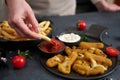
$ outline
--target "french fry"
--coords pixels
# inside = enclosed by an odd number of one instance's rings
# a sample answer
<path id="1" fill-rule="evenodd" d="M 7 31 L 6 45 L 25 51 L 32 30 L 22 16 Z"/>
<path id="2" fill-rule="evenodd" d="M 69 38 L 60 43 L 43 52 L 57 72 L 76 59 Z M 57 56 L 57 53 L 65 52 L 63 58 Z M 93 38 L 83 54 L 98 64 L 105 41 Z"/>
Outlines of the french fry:
<path id="1" fill-rule="evenodd" d="M 44 30 L 48 29 L 48 28 L 50 25 L 50 21 L 46 21 L 46 25 L 45 23 L 44 28 L 41 29 Z"/>
<path id="2" fill-rule="evenodd" d="M 46 33 L 44 34 L 49 34 L 51 32 L 52 28 L 51 27 L 47 27 L 49 28 L 44 31 Z"/>
<path id="3" fill-rule="evenodd" d="M 39 27 L 42 28 L 43 28 L 46 22 L 47 21 L 43 21 L 39 23 Z"/>
<path id="4" fill-rule="evenodd" d="M 4 27 L 1 29 L 10 34 L 16 33 L 15 32 L 15 30 L 10 27 Z"/>
<path id="5" fill-rule="evenodd" d="M 38 34 L 46 35 L 48 35 L 44 32 L 42 31 Z"/>
<path id="6" fill-rule="evenodd" d="M 48 37 L 44 35 L 40 34 L 40 37 L 46 41 L 51 42 L 51 39 Z"/>
<path id="7" fill-rule="evenodd" d="M 49 28 L 50 25 L 50 21 L 41 21 L 43 22 L 39 23 L 39 26 L 40 30 L 44 32 L 45 31 Z M 49 29 L 49 30 L 50 30 L 51 29 Z"/>
<path id="8" fill-rule="evenodd" d="M 6 40 L 7 38 L 10 39 L 14 39 L 18 36 L 15 36 L 11 35 L 3 30 L 1 32 L 4 37 L 5 35 Z"/>

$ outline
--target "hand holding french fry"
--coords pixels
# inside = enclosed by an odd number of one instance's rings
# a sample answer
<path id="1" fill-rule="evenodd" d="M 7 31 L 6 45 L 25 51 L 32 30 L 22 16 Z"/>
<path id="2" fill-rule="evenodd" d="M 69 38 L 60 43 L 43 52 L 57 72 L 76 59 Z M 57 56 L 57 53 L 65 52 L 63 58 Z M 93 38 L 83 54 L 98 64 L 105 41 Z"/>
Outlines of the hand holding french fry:
<path id="1" fill-rule="evenodd" d="M 3 21 L 0 25 L 0 38 L 8 40 L 15 40 L 13 41 L 18 40 L 32 40 L 29 38 L 24 38 L 19 35 L 8 23 L 8 21 Z M 38 34 L 40 34 L 41 38 L 44 38 L 48 40 L 50 38 L 47 38 L 47 35 L 51 32 L 52 28 L 49 26 L 51 25 L 50 21 L 43 21 L 39 23 L 39 27 L 40 31 Z"/>

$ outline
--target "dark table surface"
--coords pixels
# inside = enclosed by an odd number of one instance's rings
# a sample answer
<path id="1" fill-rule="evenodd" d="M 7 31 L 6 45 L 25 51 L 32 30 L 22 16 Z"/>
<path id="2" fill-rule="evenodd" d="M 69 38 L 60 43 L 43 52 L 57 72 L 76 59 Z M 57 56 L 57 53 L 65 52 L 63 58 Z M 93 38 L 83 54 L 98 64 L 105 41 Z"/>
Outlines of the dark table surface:
<path id="1" fill-rule="evenodd" d="M 109 40 L 113 47 L 115 47 L 120 50 L 120 12 L 110 13 L 104 13 L 92 12 L 92 13 L 76 14 L 78 15 L 70 16 L 65 16 L 61 17 L 57 16 L 51 17 L 45 17 L 41 19 L 48 19 L 52 21 L 53 23 L 53 28 L 52 35 L 54 36 L 60 34 L 62 32 L 67 31 L 65 30 L 76 32 L 76 22 L 79 20 L 85 20 L 87 23 L 87 30 L 91 25 L 92 24 L 98 24 L 103 25 L 109 28 L 108 31 L 108 32 L 110 36 Z M 21 69 L 14 69 L 11 65 L 10 61 L 12 56 L 17 53 L 16 51 L 12 51 L 12 53 L 9 51 L 5 51 L 7 52 L 8 62 L 8 67 L 0 69 L 0 80 L 68 80 L 65 78 L 63 78 L 59 76 L 55 75 L 48 71 L 41 65 L 39 57 L 40 53 L 36 48 L 29 48 L 29 49 L 32 54 L 33 59 L 27 59 L 27 63 L 25 67 Z M 119 64 L 115 71 L 110 74 L 104 77 L 110 78 L 113 78 L 113 80 L 120 80 L 120 67 Z M 40 19 L 39 17 L 38 19 Z M 103 79 L 102 77 L 101 79 Z"/>

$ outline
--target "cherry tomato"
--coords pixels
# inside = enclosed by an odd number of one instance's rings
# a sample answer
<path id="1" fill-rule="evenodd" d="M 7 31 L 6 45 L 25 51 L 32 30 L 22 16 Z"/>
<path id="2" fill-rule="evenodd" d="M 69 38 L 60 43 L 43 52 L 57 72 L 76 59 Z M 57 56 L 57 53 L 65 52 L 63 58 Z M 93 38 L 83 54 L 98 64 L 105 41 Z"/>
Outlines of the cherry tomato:
<path id="1" fill-rule="evenodd" d="M 85 30 L 87 25 L 85 21 L 83 20 L 79 20 L 77 23 L 77 28 L 80 30 Z"/>
<path id="2" fill-rule="evenodd" d="M 115 48 L 111 47 L 107 47 L 106 49 L 106 53 L 110 55 L 111 56 L 118 56 L 119 52 L 120 51 Z"/>
<path id="3" fill-rule="evenodd" d="M 19 69 L 24 67 L 26 63 L 26 58 L 24 56 L 18 55 L 16 57 L 15 55 L 12 59 L 12 64 L 14 68 L 18 68 Z"/>

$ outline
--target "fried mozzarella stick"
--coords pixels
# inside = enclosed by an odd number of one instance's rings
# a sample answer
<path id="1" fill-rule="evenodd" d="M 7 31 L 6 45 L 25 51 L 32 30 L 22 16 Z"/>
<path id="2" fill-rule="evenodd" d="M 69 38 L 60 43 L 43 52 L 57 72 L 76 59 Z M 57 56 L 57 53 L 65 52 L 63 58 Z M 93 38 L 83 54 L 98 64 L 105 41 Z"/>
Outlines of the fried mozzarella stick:
<path id="1" fill-rule="evenodd" d="M 93 75 L 104 74 L 105 70 L 106 70 L 108 69 L 104 66 L 100 64 L 96 64 L 98 63 L 93 59 L 91 57 L 90 61 L 91 59 L 91 66 L 90 70 L 87 71 L 86 75 L 88 76 Z"/>
<path id="2" fill-rule="evenodd" d="M 65 49 L 66 54 L 69 56 L 72 54 L 72 49 L 68 46 L 66 46 Z"/>
<path id="3" fill-rule="evenodd" d="M 89 69 L 90 71 L 90 67 L 89 64 L 86 60 L 82 60 L 81 58 L 81 60 L 79 59 L 75 61 L 72 67 L 73 70 L 78 73 L 82 75 L 86 75 L 86 71 L 87 73 Z"/>
<path id="4" fill-rule="evenodd" d="M 99 55 L 104 57 L 108 57 L 107 56 L 103 51 L 99 49 L 95 49 L 94 54 Z"/>
<path id="5" fill-rule="evenodd" d="M 97 66 L 87 71 L 86 75 L 89 76 L 93 75 L 104 74 L 104 70 L 105 71 L 103 67 L 99 66 Z"/>
<path id="6" fill-rule="evenodd" d="M 95 60 L 96 62 L 105 66 L 111 66 L 112 65 L 112 61 L 110 59 L 99 55 L 93 54 L 86 52 L 85 54 L 85 58 L 88 60 L 92 59 L 91 58 Z"/>
<path id="7" fill-rule="evenodd" d="M 46 61 L 46 65 L 49 67 L 54 67 L 58 65 L 58 63 L 62 62 L 64 60 L 64 56 L 61 55 L 61 54 L 57 54 L 59 55 L 56 55 L 50 58 Z"/>
<path id="8" fill-rule="evenodd" d="M 84 59 L 79 59 L 74 62 L 72 69 L 76 72 L 82 75 L 86 75 L 89 76 L 94 75 L 103 74 L 105 71 L 106 70 L 108 69 L 102 65 L 98 64 L 97 63 L 94 59 L 90 58 L 91 64 L 88 60 Z"/>
<path id="9" fill-rule="evenodd" d="M 80 42 L 79 45 L 79 47 L 87 49 L 86 48 L 88 49 L 89 48 L 103 48 L 104 46 L 104 44 L 100 42 Z"/>
<path id="10" fill-rule="evenodd" d="M 64 74 L 70 74 L 71 70 L 71 67 L 74 62 L 77 58 L 78 57 L 77 52 L 72 52 L 72 54 L 68 57 L 66 56 L 64 61 L 62 63 L 58 63 L 58 71 Z"/>

